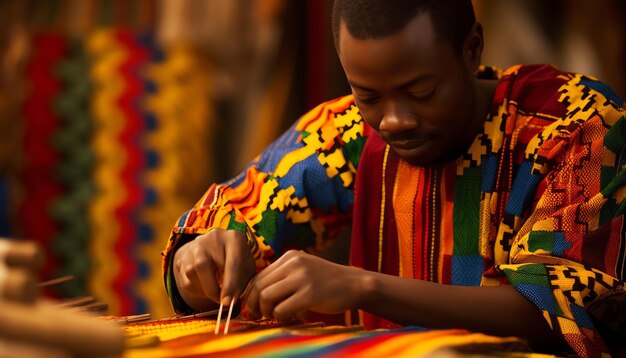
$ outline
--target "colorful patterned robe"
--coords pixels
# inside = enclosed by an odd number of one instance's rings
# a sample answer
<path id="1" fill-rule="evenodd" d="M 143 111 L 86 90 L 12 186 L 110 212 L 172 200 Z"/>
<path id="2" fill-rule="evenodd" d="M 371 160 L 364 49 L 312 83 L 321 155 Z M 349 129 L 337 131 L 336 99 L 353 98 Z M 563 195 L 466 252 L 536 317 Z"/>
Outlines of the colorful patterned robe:
<path id="1" fill-rule="evenodd" d="M 499 78 L 490 113 L 467 153 L 454 162 L 435 167 L 414 167 L 399 159 L 374 130 L 364 123 L 350 95 L 320 105 L 299 119 L 292 128 L 254 160 L 239 176 L 224 184 L 214 184 L 191 211 L 182 214 L 164 251 L 164 276 L 167 289 L 175 309 L 182 313 L 190 310 L 178 294 L 171 270 L 174 250 L 190 240 L 215 228 L 245 231 L 259 270 L 290 248 L 322 251 L 345 225 L 352 225 L 351 262 L 355 266 L 394 275 L 455 285 L 491 285 L 510 284 L 539 308 L 552 329 L 561 334 L 578 356 L 596 356 L 624 351 L 626 317 L 624 214 L 626 190 L 626 122 L 623 101 L 604 84 L 590 77 L 562 72 L 550 65 L 514 66 L 503 73 L 487 68 L 480 69 L 479 78 Z M 363 323 L 369 328 L 393 326 L 386 321 L 363 312 Z"/>

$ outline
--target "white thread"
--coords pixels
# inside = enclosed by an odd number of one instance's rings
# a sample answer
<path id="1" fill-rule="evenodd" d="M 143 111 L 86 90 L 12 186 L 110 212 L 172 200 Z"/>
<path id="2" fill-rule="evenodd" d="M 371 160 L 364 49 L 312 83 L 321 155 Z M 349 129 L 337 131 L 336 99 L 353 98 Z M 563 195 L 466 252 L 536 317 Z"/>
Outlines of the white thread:
<path id="1" fill-rule="evenodd" d="M 224 334 L 227 334 L 228 332 L 230 322 L 233 308 L 235 304 L 235 298 L 233 298 L 233 299 L 231 302 L 227 318 L 225 327 Z"/>
<path id="2" fill-rule="evenodd" d="M 214 333 L 216 336 L 219 332 L 219 329 L 220 323 L 223 307 L 223 302 L 221 302 L 220 305 L 219 309 L 218 314 L 216 325 Z"/>

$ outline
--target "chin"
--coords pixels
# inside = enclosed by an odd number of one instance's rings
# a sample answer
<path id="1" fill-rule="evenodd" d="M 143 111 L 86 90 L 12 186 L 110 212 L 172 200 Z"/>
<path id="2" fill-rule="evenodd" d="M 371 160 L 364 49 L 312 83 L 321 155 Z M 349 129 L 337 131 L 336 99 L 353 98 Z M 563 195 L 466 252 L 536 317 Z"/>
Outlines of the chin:
<path id="1" fill-rule="evenodd" d="M 401 159 L 410 164 L 414 166 L 418 166 L 422 167 L 431 165 L 435 165 L 441 162 L 442 159 L 440 154 L 428 147 L 430 145 L 425 145 L 420 147 L 409 150 L 407 150 L 391 147 L 394 151 Z"/>

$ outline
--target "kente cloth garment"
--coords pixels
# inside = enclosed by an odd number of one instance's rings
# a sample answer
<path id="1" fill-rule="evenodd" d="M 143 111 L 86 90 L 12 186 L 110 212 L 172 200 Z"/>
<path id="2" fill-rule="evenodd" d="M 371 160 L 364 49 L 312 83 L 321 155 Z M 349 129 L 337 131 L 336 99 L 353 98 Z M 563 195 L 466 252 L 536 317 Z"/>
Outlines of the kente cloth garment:
<path id="1" fill-rule="evenodd" d="M 502 73 L 485 67 L 477 74 L 480 78 L 500 78 L 485 123 L 467 152 L 457 160 L 440 166 L 414 167 L 401 160 L 362 119 L 351 95 L 325 103 L 309 112 L 231 181 L 211 186 L 194 208 L 182 215 L 167 244 L 163 264 L 166 287 L 176 311 L 190 311 L 178 293 L 171 273 L 173 252 L 184 243 L 215 228 L 245 231 L 259 270 L 290 248 L 323 249 L 344 224 L 352 224 L 351 264 L 368 270 L 451 285 L 491 285 L 510 284 L 537 306 L 552 329 L 561 335 L 579 356 L 597 356 L 624 351 L 626 293 L 623 286 L 626 242 L 623 231 L 626 171 L 622 170 L 626 161 L 626 123 L 622 100 L 606 85 L 590 77 L 560 71 L 549 65 L 515 66 Z M 385 320 L 362 313 L 363 324 L 368 328 L 391 326 Z"/>

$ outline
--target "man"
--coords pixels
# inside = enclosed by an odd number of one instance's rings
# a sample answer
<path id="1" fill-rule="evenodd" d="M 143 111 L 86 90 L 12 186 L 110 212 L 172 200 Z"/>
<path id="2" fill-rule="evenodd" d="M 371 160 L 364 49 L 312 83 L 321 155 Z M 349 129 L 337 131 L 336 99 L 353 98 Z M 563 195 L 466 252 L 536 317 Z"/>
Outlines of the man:
<path id="1" fill-rule="evenodd" d="M 524 337 L 539 350 L 558 350 L 565 342 L 582 357 L 624 349 L 624 276 L 623 191 L 626 132 L 623 103 L 606 85 L 587 77 L 559 71 L 550 66 L 516 66 L 502 73 L 479 66 L 483 45 L 482 26 L 475 21 L 471 1 L 441 1 L 337 0 L 334 5 L 333 24 L 337 50 L 353 94 L 321 105 L 302 117 L 294 127 L 253 161 L 240 176 L 227 183 L 212 186 L 195 208 L 182 216 L 166 248 L 164 266 L 167 290 L 177 311 L 203 310 L 242 299 L 253 314 L 287 320 L 305 309 L 329 314 L 359 308 L 367 328 L 408 324 L 434 328 L 463 328 L 495 335 Z M 351 266 L 337 265 L 296 249 L 322 250 L 343 224 L 352 224 Z"/>

